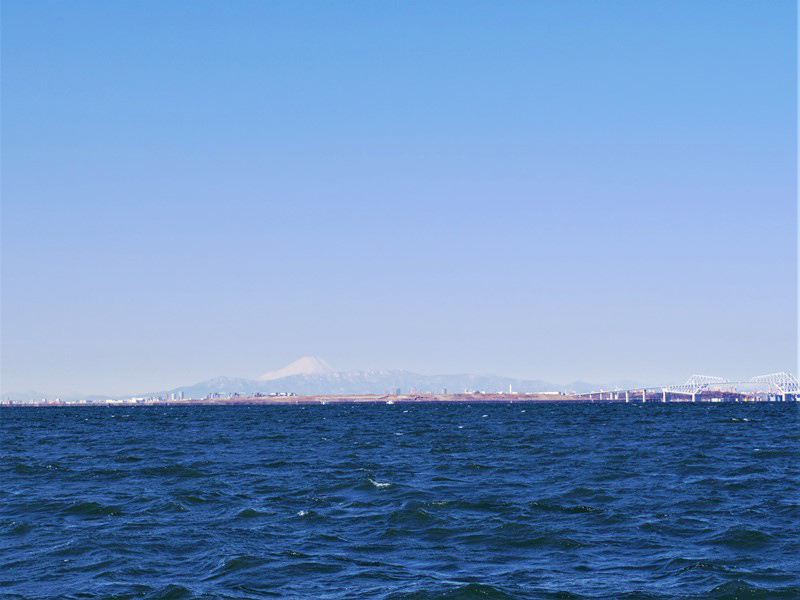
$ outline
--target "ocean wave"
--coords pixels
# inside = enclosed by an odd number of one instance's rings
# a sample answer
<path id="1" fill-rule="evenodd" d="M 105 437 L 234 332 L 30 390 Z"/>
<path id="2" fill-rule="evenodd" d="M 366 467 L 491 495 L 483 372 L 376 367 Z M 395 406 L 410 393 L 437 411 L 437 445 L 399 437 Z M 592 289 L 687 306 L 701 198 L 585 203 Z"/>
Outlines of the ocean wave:
<path id="1" fill-rule="evenodd" d="M 62 513 L 66 515 L 73 515 L 89 517 L 115 516 L 119 516 L 123 515 L 123 511 L 119 506 L 107 505 L 92 501 L 80 501 L 68 504 L 63 508 Z"/>
<path id="2" fill-rule="evenodd" d="M 368 478 L 369 483 L 373 485 L 375 488 L 382 489 L 391 487 L 392 484 L 388 482 L 379 482 L 371 478 Z"/>
<path id="3" fill-rule="evenodd" d="M 273 512 L 261 511 L 249 508 L 239 511 L 236 515 L 236 517 L 245 519 L 261 517 L 270 516 L 274 514 Z"/>
<path id="4" fill-rule="evenodd" d="M 534 501 L 527 504 L 530 508 L 547 512 L 559 512 L 569 514 L 578 514 L 587 513 L 591 514 L 604 512 L 603 509 L 593 507 L 585 505 L 564 505 L 552 502 L 542 501 Z"/>
<path id="5" fill-rule="evenodd" d="M 719 534 L 707 540 L 706 544 L 727 546 L 735 548 L 748 549 L 762 548 L 772 543 L 774 540 L 773 536 L 765 532 L 750 528 L 738 526 L 734 526 Z"/>
<path id="6" fill-rule="evenodd" d="M 206 477 L 210 474 L 196 468 L 179 465 L 164 465 L 153 467 L 145 467 L 139 470 L 139 474 L 145 476 L 167 477 L 184 478 L 197 478 Z"/>
<path id="7" fill-rule="evenodd" d="M 410 592 L 400 592 L 391 594 L 387 596 L 387 600 L 515 600 L 522 597 L 510 594 L 495 586 L 475 583 L 471 583 L 464 585 L 451 587 L 447 589 L 425 590 L 421 590 Z"/>
<path id="8" fill-rule="evenodd" d="M 3 450 L 0 459 L 0 595 L 11 598 L 317 598 L 446 598 L 605 599 L 800 598 L 796 532 L 800 523 L 796 404 L 701 406 L 683 405 L 526 405 L 522 416 L 518 405 L 415 405 L 407 414 L 381 406 L 136 408 L 126 419 L 107 419 L 111 411 L 88 407 L 80 411 L 23 409 L 3 410 Z"/>
<path id="9" fill-rule="evenodd" d="M 790 586 L 770 588 L 765 588 L 757 586 L 744 580 L 737 579 L 716 586 L 705 594 L 703 598 L 718 600 L 795 600 L 800 597 L 800 587 L 796 586 Z"/>

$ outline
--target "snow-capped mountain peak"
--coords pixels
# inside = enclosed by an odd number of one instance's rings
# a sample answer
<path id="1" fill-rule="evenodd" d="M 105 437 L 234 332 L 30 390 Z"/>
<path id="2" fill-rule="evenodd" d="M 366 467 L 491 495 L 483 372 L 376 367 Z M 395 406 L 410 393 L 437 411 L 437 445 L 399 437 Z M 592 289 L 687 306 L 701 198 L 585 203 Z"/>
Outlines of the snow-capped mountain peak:
<path id="1" fill-rule="evenodd" d="M 281 369 L 269 372 L 257 377 L 257 381 L 270 381 L 286 377 L 300 375 L 319 375 L 332 373 L 336 371 L 329 363 L 317 357 L 309 356 L 304 356 Z"/>

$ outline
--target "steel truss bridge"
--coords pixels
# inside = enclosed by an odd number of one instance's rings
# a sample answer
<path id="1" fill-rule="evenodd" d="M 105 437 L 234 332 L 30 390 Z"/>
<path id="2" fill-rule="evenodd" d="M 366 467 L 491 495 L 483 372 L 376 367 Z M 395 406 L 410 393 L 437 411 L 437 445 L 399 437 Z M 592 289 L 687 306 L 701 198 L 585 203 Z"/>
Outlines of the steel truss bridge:
<path id="1" fill-rule="evenodd" d="M 589 400 L 634 402 L 707 401 L 797 401 L 800 397 L 800 381 L 790 373 L 780 372 L 754 377 L 747 381 L 731 381 L 722 377 L 693 374 L 684 384 L 608 391 L 602 390 L 578 395 Z"/>

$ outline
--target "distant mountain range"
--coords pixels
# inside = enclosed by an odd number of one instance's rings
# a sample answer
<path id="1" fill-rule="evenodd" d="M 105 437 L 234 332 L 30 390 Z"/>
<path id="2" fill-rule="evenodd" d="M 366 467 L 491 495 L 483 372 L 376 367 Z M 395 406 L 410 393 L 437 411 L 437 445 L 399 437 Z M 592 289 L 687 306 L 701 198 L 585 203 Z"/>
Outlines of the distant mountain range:
<path id="1" fill-rule="evenodd" d="M 134 394 L 142 397 L 157 396 L 168 397 L 173 394 L 179 396 L 182 392 L 185 398 L 202 398 L 214 393 L 224 395 L 236 393 L 245 395 L 279 393 L 293 393 L 299 395 L 371 394 L 394 393 L 398 391 L 403 394 L 428 392 L 435 393 L 460 393 L 466 391 L 499 392 L 541 392 L 564 391 L 582 393 L 601 389 L 634 388 L 641 385 L 632 381 L 616 381 L 596 384 L 579 381 L 561 385 L 541 380 L 529 380 L 490 375 L 455 374 L 447 375 L 424 375 L 402 370 L 337 371 L 324 360 L 314 357 L 302 357 L 282 369 L 270 372 L 253 379 L 230 377 L 217 377 L 191 385 L 153 392 Z M 38 400 L 45 396 L 36 392 L 3 394 L 4 398 L 21 401 Z M 74 395 L 61 397 L 66 400 L 79 399 Z M 91 399 L 101 399 L 99 395 Z"/>
<path id="2" fill-rule="evenodd" d="M 279 370 L 270 372 L 253 379 L 229 377 L 217 377 L 191 385 L 142 395 L 157 395 L 166 396 L 183 394 L 186 398 L 199 398 L 215 393 L 221 394 L 290 393 L 301 395 L 374 394 L 401 392 L 405 394 L 416 392 L 457 393 L 466 391 L 505 392 L 510 390 L 523 392 L 567 391 L 581 393 L 601 389 L 637 387 L 636 382 L 626 381 L 610 382 L 604 385 L 575 381 L 565 386 L 541 380 L 528 380 L 489 375 L 456 374 L 446 375 L 424 375 L 403 370 L 376 370 L 338 371 L 321 358 L 306 356 Z"/>

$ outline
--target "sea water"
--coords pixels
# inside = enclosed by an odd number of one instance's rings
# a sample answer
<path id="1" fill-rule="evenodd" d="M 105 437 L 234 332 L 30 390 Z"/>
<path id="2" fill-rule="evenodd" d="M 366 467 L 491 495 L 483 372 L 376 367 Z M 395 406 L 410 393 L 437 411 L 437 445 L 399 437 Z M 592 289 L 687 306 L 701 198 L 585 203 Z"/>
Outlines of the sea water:
<path id="1" fill-rule="evenodd" d="M 7 598 L 390 598 L 800 598 L 800 423 L 797 403 L 723 404 L 395 404 L 364 405 L 16 408 L 0 408 L 0 596 Z"/>

